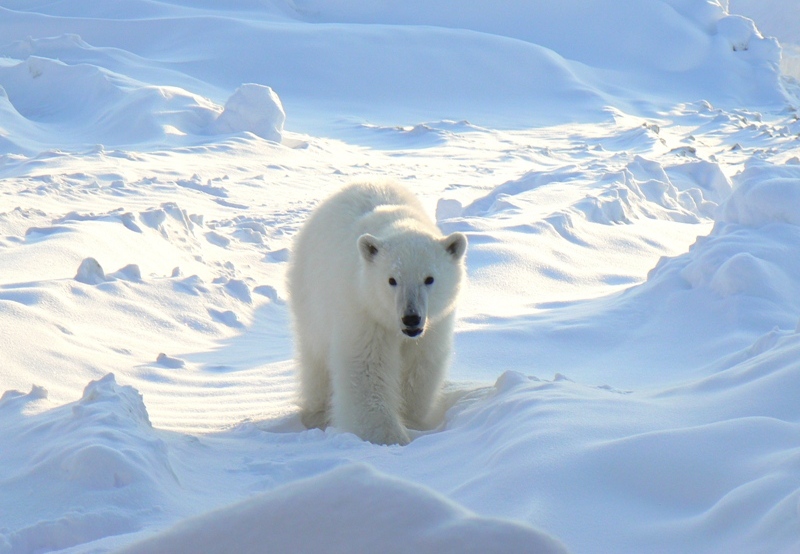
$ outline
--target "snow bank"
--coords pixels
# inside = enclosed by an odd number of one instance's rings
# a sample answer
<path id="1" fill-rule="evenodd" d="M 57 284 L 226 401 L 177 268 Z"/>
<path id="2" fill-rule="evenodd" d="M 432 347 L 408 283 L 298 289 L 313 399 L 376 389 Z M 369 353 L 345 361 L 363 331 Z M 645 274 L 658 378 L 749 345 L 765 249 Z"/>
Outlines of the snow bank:
<path id="1" fill-rule="evenodd" d="M 228 13 L 218 7 L 195 8 L 175 3 L 156 8 L 143 0 L 130 2 L 126 9 L 131 13 L 148 13 L 147 19 L 127 19 L 80 2 L 71 18 L 62 18 L 59 9 L 45 6 L 5 11 L 0 32 L 9 42 L 0 52 L 24 64 L 61 61 L 67 95 L 100 96 L 100 104 L 88 114 L 110 112 L 107 132 L 87 140 L 120 140 L 112 120 L 133 115 L 130 110 L 144 110 L 128 144 L 172 133 L 197 134 L 221 109 L 204 98 L 221 103 L 243 83 L 265 83 L 278 92 L 296 126 L 327 126 L 325 112 L 392 125 L 442 119 L 463 120 L 509 127 L 607 119 L 606 105 L 651 114 L 659 103 L 704 100 L 723 107 L 784 105 L 787 100 L 779 81 L 780 50 L 776 41 L 763 38 L 749 20 L 727 14 L 718 2 L 655 0 L 621 4 L 608 0 L 590 3 L 505 0 L 502 4 L 479 2 L 464 6 L 451 0 L 377 5 L 371 2 L 311 2 L 246 5 Z M 118 81 L 112 75 L 126 75 L 132 106 L 127 107 L 103 98 L 114 90 L 71 86 L 86 65 L 102 76 L 95 79 Z M 184 37 L 179 46 L 154 37 L 173 35 Z"/>
<path id="2" fill-rule="evenodd" d="M 491 497 L 492 511 L 510 517 L 530 512 L 558 537 L 570 533 L 569 547 L 577 552 L 790 552 L 798 545 L 796 505 L 800 495 L 794 470 L 800 427 L 796 423 L 800 410 L 794 400 L 800 392 L 800 333 L 783 331 L 759 352 L 752 351 L 713 378 L 655 394 L 644 391 L 622 391 L 609 386 L 588 386 L 558 373 L 553 379 L 541 379 L 516 372 L 503 373 L 492 388 L 472 393 L 471 401 L 458 403 L 449 413 L 446 433 L 417 442 L 417 451 L 408 455 L 420 460 L 434 453 L 461 452 L 452 462 L 473 478 L 452 486 L 451 496 L 468 507 L 484 506 Z M 424 482 L 451 483 L 452 468 L 432 476 L 428 467 L 418 477 Z M 624 538 L 609 530 L 624 525 Z M 599 498 L 596 502 L 578 502 L 588 497 Z M 396 467 L 391 460 L 384 460 L 385 466 Z"/>
<path id="3" fill-rule="evenodd" d="M 300 4 L 300 12 L 308 21 L 323 22 L 441 27 L 451 29 L 467 29 L 497 37 L 505 37 L 544 47 L 553 52 L 587 85 L 606 94 L 606 99 L 611 105 L 632 107 L 637 104 L 636 97 L 694 100 L 704 99 L 724 106 L 782 104 L 786 101 L 779 84 L 777 66 L 781 52 L 775 40 L 763 38 L 750 21 L 737 16 L 729 16 L 719 2 L 687 2 L 683 0 L 650 0 L 623 4 L 608 0 L 588 4 L 579 0 L 562 2 L 505 0 L 490 6 L 479 2 L 464 6 L 454 0 L 420 1 L 377 5 L 367 1 L 322 2 L 311 0 Z"/>
<path id="4" fill-rule="evenodd" d="M 383 475 L 365 465 L 353 465 L 337 469 L 316 477 L 296 482 L 225 508 L 182 522 L 174 528 L 119 551 L 126 554 L 189 551 L 211 553 L 231 552 L 244 553 L 263 552 L 266 544 L 272 553 L 337 553 L 372 552 L 430 554 L 441 553 L 565 553 L 566 549 L 556 540 L 526 525 L 476 516 L 443 497 L 423 487 Z"/>
<path id="5" fill-rule="evenodd" d="M 457 338 L 457 351 L 466 365 L 490 363 L 480 355 L 492 344 L 496 348 L 511 348 L 510 339 L 515 345 L 512 356 L 520 363 L 533 358 L 539 371 L 556 373 L 568 366 L 570 375 L 596 382 L 614 374 L 617 387 L 641 388 L 679 382 L 712 369 L 700 369 L 734 351 L 744 349 L 774 328 L 794 330 L 800 317 L 800 264 L 795 256 L 788 255 L 800 242 L 800 229 L 793 220 L 797 211 L 792 209 L 798 185 L 797 181 L 773 180 L 754 171 L 744 173 L 745 182 L 722 209 L 726 218 L 742 220 L 719 222 L 709 236 L 700 238 L 687 254 L 664 259 L 650 273 L 646 282 L 614 296 L 565 304 L 562 309 L 525 315 L 506 325 L 501 321 L 493 321 L 493 328 L 466 332 Z M 479 247 L 476 258 L 484 255 Z M 748 187 L 748 177 L 755 179 Z M 523 335 L 528 340 L 516 342 Z"/>
<path id="6" fill-rule="evenodd" d="M 777 38 L 782 46 L 781 69 L 783 73 L 796 79 L 800 79 L 800 11 L 793 2 L 781 0 L 727 0 L 730 12 L 743 15 L 754 20 L 764 35 Z"/>
<path id="7" fill-rule="evenodd" d="M 168 456 L 168 448 L 152 428 L 140 394 L 129 386 L 119 386 L 111 374 L 87 385 L 80 401 L 51 410 L 31 415 L 25 413 L 47 398 L 47 391 L 36 386 L 27 394 L 8 390 L 0 400 L 0 463 L 3 468 L 3 496 L 14 500 L 13 510 L 4 511 L 3 527 L 0 531 L 0 552 L 36 552 L 58 550 L 109 536 L 138 530 L 143 520 L 158 513 L 170 504 L 170 496 L 178 491 L 179 485 Z M 34 491 L 48 491 L 44 497 Z"/>
<path id="8" fill-rule="evenodd" d="M 285 116 L 279 99 L 269 87 L 251 84 L 239 87 L 229 99 L 224 109 L 205 98 L 175 86 L 152 85 L 96 65 L 85 63 L 68 64 L 60 60 L 31 55 L 23 60 L 5 59 L 0 66 L 0 112 L 5 114 L 0 143 L 6 153 L 36 152 L 43 147 L 72 149 L 89 147 L 99 144 L 110 148 L 136 144 L 164 145 L 169 144 L 189 144 L 206 140 L 209 135 L 251 132 L 265 139 L 280 142 Z M 83 49 L 91 48 L 75 36 L 64 36 L 58 43 L 69 49 L 76 43 Z"/>
<path id="9" fill-rule="evenodd" d="M 739 224 L 751 227 L 760 227 L 770 224 L 777 225 L 781 223 L 800 226 L 800 164 L 795 164 L 780 166 L 756 162 L 749 165 L 737 178 L 738 187 L 724 206 L 719 221 Z"/>

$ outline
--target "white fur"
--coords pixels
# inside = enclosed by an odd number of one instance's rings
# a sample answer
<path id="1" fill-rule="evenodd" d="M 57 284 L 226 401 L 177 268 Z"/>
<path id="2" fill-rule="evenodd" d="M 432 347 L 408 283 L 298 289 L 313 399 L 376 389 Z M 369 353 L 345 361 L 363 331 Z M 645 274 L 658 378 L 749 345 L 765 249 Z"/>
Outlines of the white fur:
<path id="1" fill-rule="evenodd" d="M 361 183 L 346 187 L 319 205 L 297 235 L 287 278 L 295 326 L 299 362 L 300 400 L 304 425 L 323 428 L 329 424 L 373 442 L 384 444 L 406 444 L 410 440 L 405 426 L 421 429 L 427 426 L 443 380 L 452 347 L 455 302 L 464 276 L 465 236 L 458 232 L 444 238 L 414 195 L 395 183 Z M 420 323 L 409 325 L 417 316 Z M 432 276 L 433 284 L 424 283 Z"/>

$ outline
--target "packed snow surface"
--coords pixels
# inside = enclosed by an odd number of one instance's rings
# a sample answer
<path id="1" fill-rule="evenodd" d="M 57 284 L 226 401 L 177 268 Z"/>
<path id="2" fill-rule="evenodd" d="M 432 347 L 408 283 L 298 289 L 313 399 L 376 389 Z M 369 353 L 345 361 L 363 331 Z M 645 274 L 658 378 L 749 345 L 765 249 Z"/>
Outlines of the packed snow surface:
<path id="1" fill-rule="evenodd" d="M 128 0 L 124 2 L 0 0 L 0 552 L 261 552 L 268 543 L 277 552 L 798 552 L 800 545 L 800 127 L 796 0 L 479 1 L 255 0 Z M 459 304 L 454 353 L 436 429 L 414 433 L 408 446 L 375 446 L 334 428 L 307 430 L 300 424 L 285 274 L 294 235 L 314 206 L 349 181 L 389 178 L 414 190 L 445 233 L 466 233 L 469 281 Z"/>

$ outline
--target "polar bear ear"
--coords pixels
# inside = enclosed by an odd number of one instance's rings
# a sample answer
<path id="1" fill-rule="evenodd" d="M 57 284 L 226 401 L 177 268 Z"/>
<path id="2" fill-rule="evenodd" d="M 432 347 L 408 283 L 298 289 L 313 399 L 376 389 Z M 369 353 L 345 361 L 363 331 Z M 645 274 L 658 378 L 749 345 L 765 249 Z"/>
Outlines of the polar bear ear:
<path id="1" fill-rule="evenodd" d="M 442 242 L 447 252 L 456 260 L 458 260 L 462 258 L 466 251 L 467 245 L 467 239 L 465 235 L 459 232 L 455 232 L 444 238 Z"/>
<path id="2" fill-rule="evenodd" d="M 358 238 L 358 248 L 362 256 L 367 262 L 372 262 L 379 251 L 379 242 L 377 238 L 369 234 L 364 234 Z"/>

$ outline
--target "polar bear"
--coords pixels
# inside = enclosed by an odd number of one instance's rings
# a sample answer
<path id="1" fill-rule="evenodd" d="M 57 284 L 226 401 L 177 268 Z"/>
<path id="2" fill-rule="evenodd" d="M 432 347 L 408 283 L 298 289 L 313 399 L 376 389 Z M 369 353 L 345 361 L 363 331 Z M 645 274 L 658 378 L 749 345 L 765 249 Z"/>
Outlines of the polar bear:
<path id="1" fill-rule="evenodd" d="M 304 426 L 324 428 L 329 424 L 372 442 L 382 444 L 406 444 L 410 441 L 407 428 L 428 429 L 452 348 L 454 317 L 457 296 L 465 273 L 464 262 L 468 239 L 460 232 L 444 237 L 413 194 L 396 183 L 356 183 L 344 188 L 317 206 L 296 237 L 287 278 L 297 343 L 302 419 Z"/>

